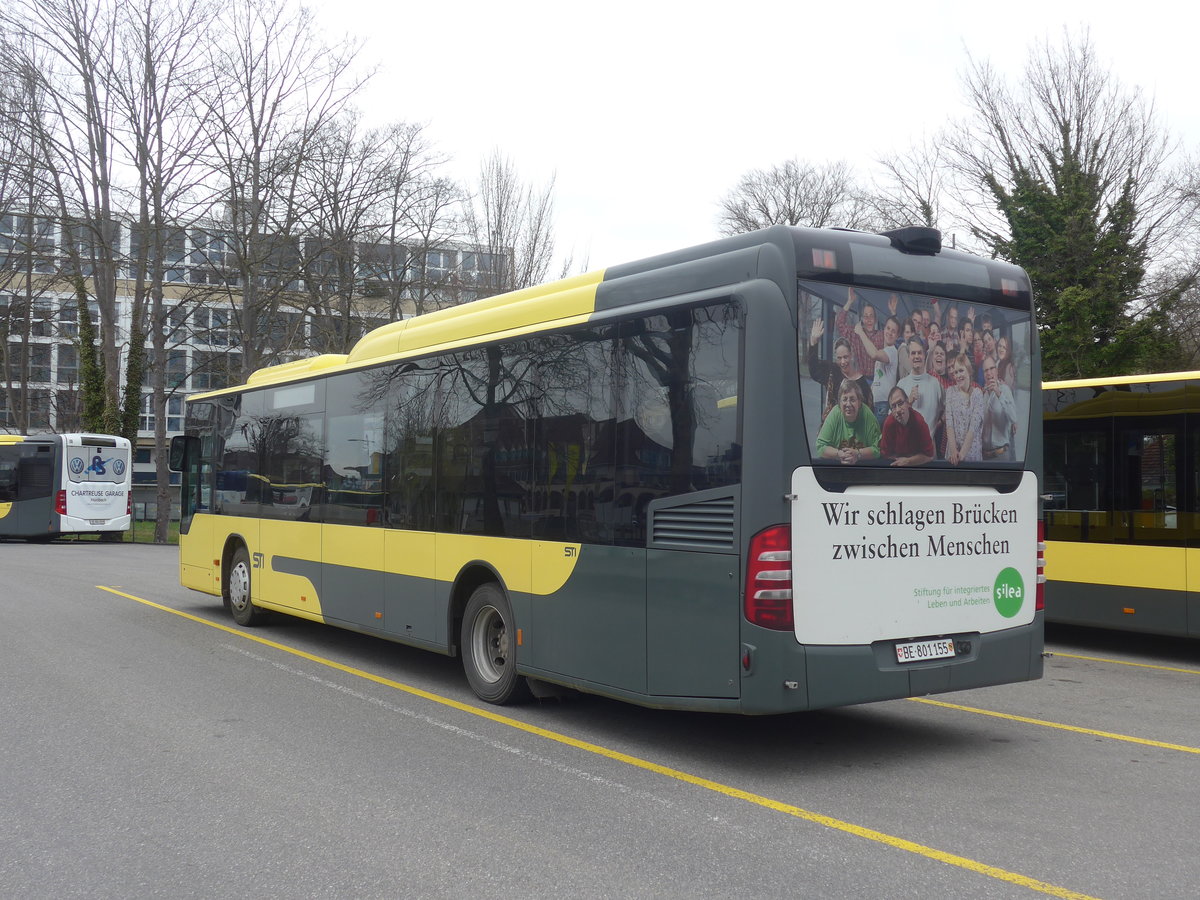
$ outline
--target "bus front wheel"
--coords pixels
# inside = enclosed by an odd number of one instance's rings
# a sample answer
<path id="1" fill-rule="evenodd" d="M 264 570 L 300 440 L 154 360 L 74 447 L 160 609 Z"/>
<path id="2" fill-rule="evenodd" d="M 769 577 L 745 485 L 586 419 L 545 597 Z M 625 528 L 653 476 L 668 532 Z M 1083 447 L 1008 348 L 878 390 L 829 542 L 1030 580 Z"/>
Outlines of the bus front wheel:
<path id="1" fill-rule="evenodd" d="M 470 686 L 479 698 L 492 704 L 505 704 L 524 699 L 528 696 L 527 682 L 516 672 L 516 632 L 511 606 L 503 590 L 492 582 L 477 587 L 467 603 L 462 622 L 461 643 L 464 670 Z"/>
<path id="2" fill-rule="evenodd" d="M 231 559 L 225 574 L 224 587 L 224 600 L 230 611 L 235 622 L 243 626 L 253 626 L 261 623 L 265 617 L 265 613 L 254 606 L 251 601 L 251 572 L 250 559 L 245 547 L 238 547 Z"/>

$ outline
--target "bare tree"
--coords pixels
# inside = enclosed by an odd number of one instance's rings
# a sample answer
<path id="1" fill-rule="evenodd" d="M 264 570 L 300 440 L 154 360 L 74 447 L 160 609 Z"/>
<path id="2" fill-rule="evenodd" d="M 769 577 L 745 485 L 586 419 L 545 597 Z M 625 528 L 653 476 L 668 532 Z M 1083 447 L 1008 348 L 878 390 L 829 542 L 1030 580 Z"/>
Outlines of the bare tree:
<path id="1" fill-rule="evenodd" d="M 972 60 L 965 79 L 973 117 L 948 136 L 947 146 L 973 220 L 972 231 L 991 253 L 1021 264 L 1030 272 L 1038 304 L 1046 371 L 1053 375 L 1111 374 L 1161 365 L 1175 359 L 1160 346 L 1169 329 L 1165 314 L 1194 280 L 1195 264 L 1169 259 L 1195 244 L 1195 203 L 1173 166 L 1175 145 L 1151 103 L 1138 89 L 1124 87 L 1100 61 L 1086 31 L 1076 38 L 1067 32 L 1061 44 L 1042 42 L 1032 48 L 1022 79 L 1013 87 L 986 63 Z M 1155 268 L 1159 277 L 1145 278 Z"/>
<path id="2" fill-rule="evenodd" d="M 443 200 L 433 175 L 443 158 L 431 149 L 421 126 L 401 123 L 379 129 L 362 130 L 358 114 L 351 111 L 328 123 L 314 142 L 307 159 L 302 162 L 300 193 L 304 216 L 300 224 L 305 242 L 305 284 L 315 327 L 309 345 L 320 352 L 346 352 L 364 329 L 399 315 L 401 298 L 419 296 L 416 261 L 424 259 L 426 249 L 446 243 L 449 198 Z"/>
<path id="3" fill-rule="evenodd" d="M 116 294 L 119 263 L 116 184 L 117 146 L 114 130 L 115 99 L 111 93 L 116 46 L 117 26 L 112 6 L 99 0 L 13 0 L 0 11 L 0 22 L 11 37 L 4 65 L 37 86 L 35 96 L 45 101 L 42 111 L 29 119 L 48 165 L 49 187 L 57 206 L 58 220 L 69 227 L 63 246 L 78 304 L 85 305 L 91 293 L 99 309 L 100 352 L 103 365 L 103 399 L 99 420 L 88 424 L 116 434 L 121 428 L 121 348 Z"/>
<path id="4" fill-rule="evenodd" d="M 206 61 L 217 7 L 202 0 L 129 0 L 118 7 L 117 55 L 111 92 L 117 99 L 119 122 L 118 139 L 137 176 L 130 207 L 137 210 L 131 241 L 129 272 L 134 281 L 124 403 L 126 436 L 136 436 L 145 361 L 144 348 L 148 335 L 154 364 L 149 367 L 156 447 L 166 446 L 168 311 L 163 298 L 169 255 L 184 235 L 179 222 L 194 220 L 200 214 L 194 201 L 200 178 L 198 159 L 205 136 L 198 104 L 211 71 Z M 156 454 L 157 495 L 156 542 L 166 543 L 170 512 L 170 488 L 166 454 Z"/>
<path id="5" fill-rule="evenodd" d="M 407 312 L 419 315 L 462 300 L 461 289 L 456 292 L 449 269 L 442 271 L 430 264 L 440 255 L 453 253 L 453 237 L 463 232 L 462 205 L 466 194 L 460 185 L 448 178 L 436 176 L 409 180 L 398 169 L 382 217 L 380 236 L 380 251 L 392 260 L 394 267 L 388 271 L 389 313 L 394 320 Z"/>
<path id="6" fill-rule="evenodd" d="M 864 202 L 849 166 L 844 161 L 818 165 L 794 159 L 766 169 L 754 169 L 744 175 L 736 186 L 720 202 L 719 228 L 722 234 L 730 235 L 752 231 L 778 224 L 817 227 L 841 226 L 853 228 L 867 227 L 870 223 L 870 210 Z"/>
<path id="7" fill-rule="evenodd" d="M 904 153 L 880 159 L 881 176 L 863 198 L 879 230 L 914 225 L 941 227 L 947 195 L 947 164 L 940 139 L 925 139 Z"/>
<path id="8" fill-rule="evenodd" d="M 305 213 L 299 204 L 301 169 L 325 123 L 338 115 L 362 81 L 351 76 L 350 67 L 358 47 L 347 42 L 330 46 L 318 40 L 312 12 L 282 0 L 233 0 L 223 23 L 228 35 L 212 47 L 212 88 L 206 99 L 204 114 L 208 124 L 214 196 L 225 204 L 231 258 L 238 272 L 242 367 L 247 373 L 288 348 L 271 339 L 277 313 L 301 301 L 298 296 L 302 246 L 295 235 Z"/>
<path id="9" fill-rule="evenodd" d="M 58 223 L 54 198 L 48 189 L 49 172 L 39 135 L 43 129 L 38 80 L 27 71 L 0 70 L 0 292 L 0 377 L 4 382 L 4 404 L 13 427 L 22 432 L 47 425 L 47 405 L 30 385 L 30 376 L 49 367 L 50 344 L 32 341 L 32 337 L 56 334 L 55 307 L 49 298 L 60 274 L 54 247 Z M 72 401 L 63 397 L 64 408 Z M 57 405 L 57 395 L 50 402 Z"/>
<path id="10" fill-rule="evenodd" d="M 554 258 L 554 178 L 541 187 L 525 184 L 520 178 L 514 163 L 497 150 L 482 164 L 477 191 L 463 204 L 466 239 L 475 253 L 486 254 L 473 269 L 472 279 L 479 296 L 487 296 L 537 285 L 546 279 Z"/>

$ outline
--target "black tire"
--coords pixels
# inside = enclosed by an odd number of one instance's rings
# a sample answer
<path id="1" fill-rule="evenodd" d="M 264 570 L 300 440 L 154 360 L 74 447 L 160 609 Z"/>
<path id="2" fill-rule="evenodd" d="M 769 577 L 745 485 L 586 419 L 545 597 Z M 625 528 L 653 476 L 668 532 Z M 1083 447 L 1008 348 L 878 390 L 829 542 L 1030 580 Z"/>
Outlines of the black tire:
<path id="1" fill-rule="evenodd" d="M 463 615 L 460 645 L 464 670 L 471 688 L 480 699 L 492 704 L 503 705 L 527 699 L 529 695 L 527 681 L 516 671 L 516 630 L 511 606 L 503 590 L 496 583 L 485 583 L 476 589 L 470 597 Z"/>
<path id="2" fill-rule="evenodd" d="M 223 576 L 223 599 L 235 622 L 246 627 L 251 627 L 262 623 L 266 616 L 263 611 L 255 607 L 251 601 L 251 568 L 249 554 L 244 546 L 239 546 L 235 551 Z"/>

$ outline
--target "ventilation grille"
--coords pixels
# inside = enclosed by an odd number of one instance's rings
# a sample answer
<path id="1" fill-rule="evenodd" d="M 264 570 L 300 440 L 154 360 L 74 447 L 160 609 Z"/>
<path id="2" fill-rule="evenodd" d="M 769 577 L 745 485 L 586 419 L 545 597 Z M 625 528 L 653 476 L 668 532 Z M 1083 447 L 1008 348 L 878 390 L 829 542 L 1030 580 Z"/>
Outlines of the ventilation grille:
<path id="1" fill-rule="evenodd" d="M 733 550 L 735 545 L 735 501 L 733 497 L 722 497 L 664 509 L 658 509 L 653 512 L 651 539 L 654 545 L 703 550 Z"/>

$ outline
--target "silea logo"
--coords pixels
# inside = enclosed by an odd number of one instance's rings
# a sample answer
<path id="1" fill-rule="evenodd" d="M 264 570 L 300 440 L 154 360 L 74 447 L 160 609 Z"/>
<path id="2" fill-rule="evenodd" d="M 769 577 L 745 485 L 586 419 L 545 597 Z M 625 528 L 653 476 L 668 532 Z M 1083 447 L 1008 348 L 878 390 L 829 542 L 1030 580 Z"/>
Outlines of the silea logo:
<path id="1" fill-rule="evenodd" d="M 1002 570 L 995 579 L 993 598 L 997 611 L 1006 618 L 1013 618 L 1020 610 L 1025 600 L 1025 589 L 1023 578 L 1015 568 L 1009 567 Z"/>

